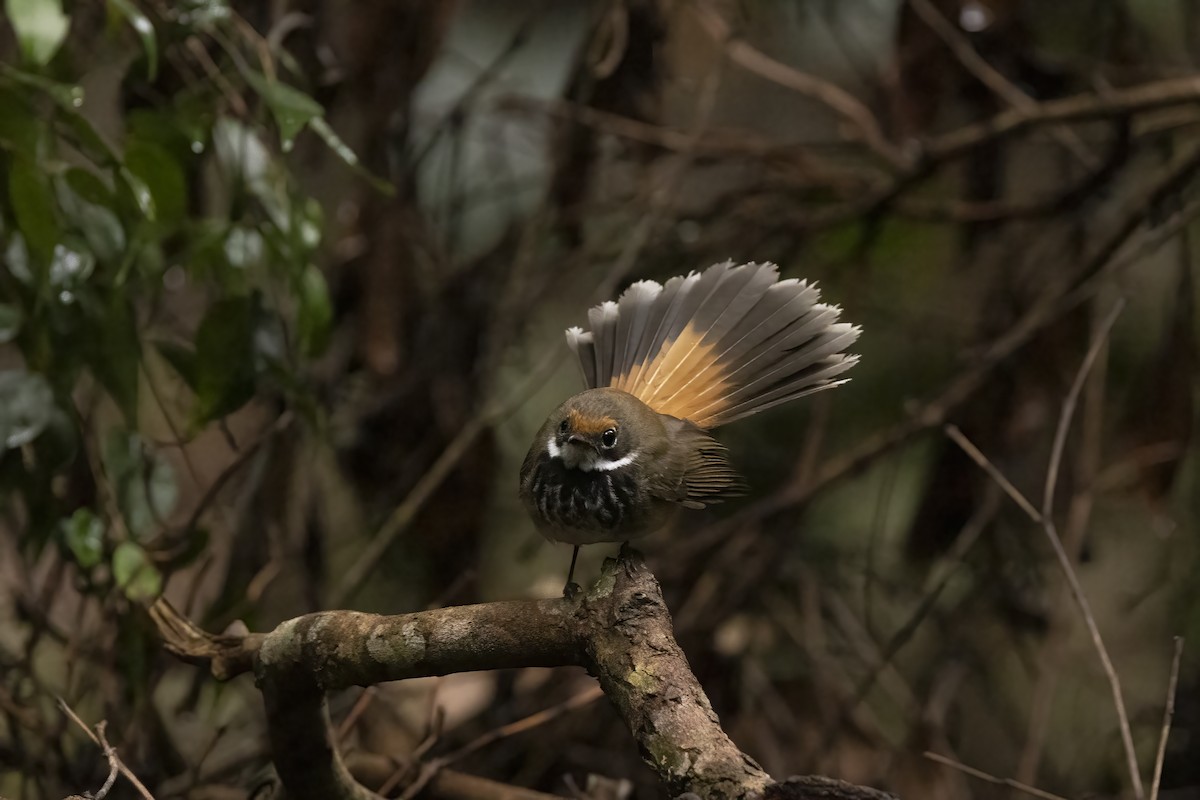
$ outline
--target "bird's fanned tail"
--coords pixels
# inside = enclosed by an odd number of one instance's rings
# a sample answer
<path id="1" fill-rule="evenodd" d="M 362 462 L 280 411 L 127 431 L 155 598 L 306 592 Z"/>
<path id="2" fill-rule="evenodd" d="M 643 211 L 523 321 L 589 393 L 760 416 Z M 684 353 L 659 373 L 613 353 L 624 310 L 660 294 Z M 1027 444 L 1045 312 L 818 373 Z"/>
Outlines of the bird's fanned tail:
<path id="1" fill-rule="evenodd" d="M 727 262 L 687 276 L 672 278 L 664 286 L 652 281 L 635 282 L 616 302 L 609 301 L 589 311 L 589 332 L 575 327 L 567 332 L 568 342 L 578 357 L 588 388 L 609 386 L 631 393 L 657 412 L 692 421 L 701 428 L 710 429 L 843 382 L 834 379 L 857 362 L 857 357 L 843 353 L 859 336 L 859 327 L 837 321 L 841 309 L 820 303 L 818 289 L 802 280 L 779 280 L 777 267 L 771 263 L 737 265 Z"/>

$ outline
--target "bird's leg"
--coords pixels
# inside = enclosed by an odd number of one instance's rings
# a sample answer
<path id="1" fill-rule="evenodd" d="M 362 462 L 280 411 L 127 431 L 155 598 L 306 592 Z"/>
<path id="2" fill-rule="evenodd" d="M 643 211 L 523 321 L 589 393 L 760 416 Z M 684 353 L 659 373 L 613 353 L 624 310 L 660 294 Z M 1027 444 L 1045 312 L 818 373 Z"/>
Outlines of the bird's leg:
<path id="1" fill-rule="evenodd" d="M 564 596 L 571 597 L 578 591 L 580 587 L 572 582 L 573 575 L 580 549 L 580 545 L 575 545 L 573 551 L 572 557 L 566 583 L 564 587 Z"/>
<path id="2" fill-rule="evenodd" d="M 632 573 L 631 559 L 636 553 L 630 545 L 630 541 L 626 540 L 621 545 L 618 555 L 618 562 L 623 565 L 628 575 Z"/>

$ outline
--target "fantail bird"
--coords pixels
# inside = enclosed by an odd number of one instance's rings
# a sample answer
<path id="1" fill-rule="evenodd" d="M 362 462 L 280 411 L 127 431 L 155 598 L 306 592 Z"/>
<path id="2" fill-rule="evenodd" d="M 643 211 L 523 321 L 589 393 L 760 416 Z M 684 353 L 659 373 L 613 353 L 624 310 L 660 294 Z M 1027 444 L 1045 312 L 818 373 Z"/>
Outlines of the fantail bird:
<path id="1" fill-rule="evenodd" d="M 744 493 L 745 484 L 728 460 L 726 448 L 706 433 L 710 429 L 846 381 L 833 379 L 857 363 L 857 357 L 842 352 L 858 338 L 860 328 L 837 321 L 841 309 L 820 303 L 817 288 L 797 279 L 779 280 L 777 267 L 771 263 L 735 265 L 729 262 L 665 282 L 643 281 L 632 284 L 616 302 L 608 301 L 589 310 L 590 332 L 577 327 L 567 330 L 567 342 L 578 358 L 587 387 L 554 410 L 536 435 L 520 471 L 520 497 L 539 530 L 549 540 L 574 544 L 568 588 L 581 544 L 625 542 L 664 526 L 682 508 L 698 508 Z"/>

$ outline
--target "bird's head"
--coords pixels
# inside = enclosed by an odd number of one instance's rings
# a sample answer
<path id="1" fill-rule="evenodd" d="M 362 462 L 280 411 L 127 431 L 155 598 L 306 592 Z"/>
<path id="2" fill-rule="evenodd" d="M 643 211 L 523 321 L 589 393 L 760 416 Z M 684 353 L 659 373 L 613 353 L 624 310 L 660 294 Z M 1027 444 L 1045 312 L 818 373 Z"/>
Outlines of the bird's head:
<path id="1" fill-rule="evenodd" d="M 625 392 L 607 388 L 585 391 L 571 398 L 552 414 L 548 421 L 547 452 L 550 457 L 560 459 L 566 467 L 587 472 L 617 470 L 661 449 L 659 439 L 665 440 L 666 434 L 658 415 L 638 400 Z"/>

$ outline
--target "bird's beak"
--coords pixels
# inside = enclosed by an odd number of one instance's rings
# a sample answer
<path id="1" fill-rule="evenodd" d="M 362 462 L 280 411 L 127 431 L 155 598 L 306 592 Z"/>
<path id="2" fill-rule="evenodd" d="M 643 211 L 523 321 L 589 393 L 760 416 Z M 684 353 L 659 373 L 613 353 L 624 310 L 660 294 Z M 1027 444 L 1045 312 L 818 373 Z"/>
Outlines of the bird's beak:
<path id="1" fill-rule="evenodd" d="M 572 434 L 567 439 L 561 455 L 563 463 L 569 468 L 578 469 L 590 469 L 591 465 L 598 457 L 598 452 L 592 442 L 585 437 L 577 434 Z"/>

